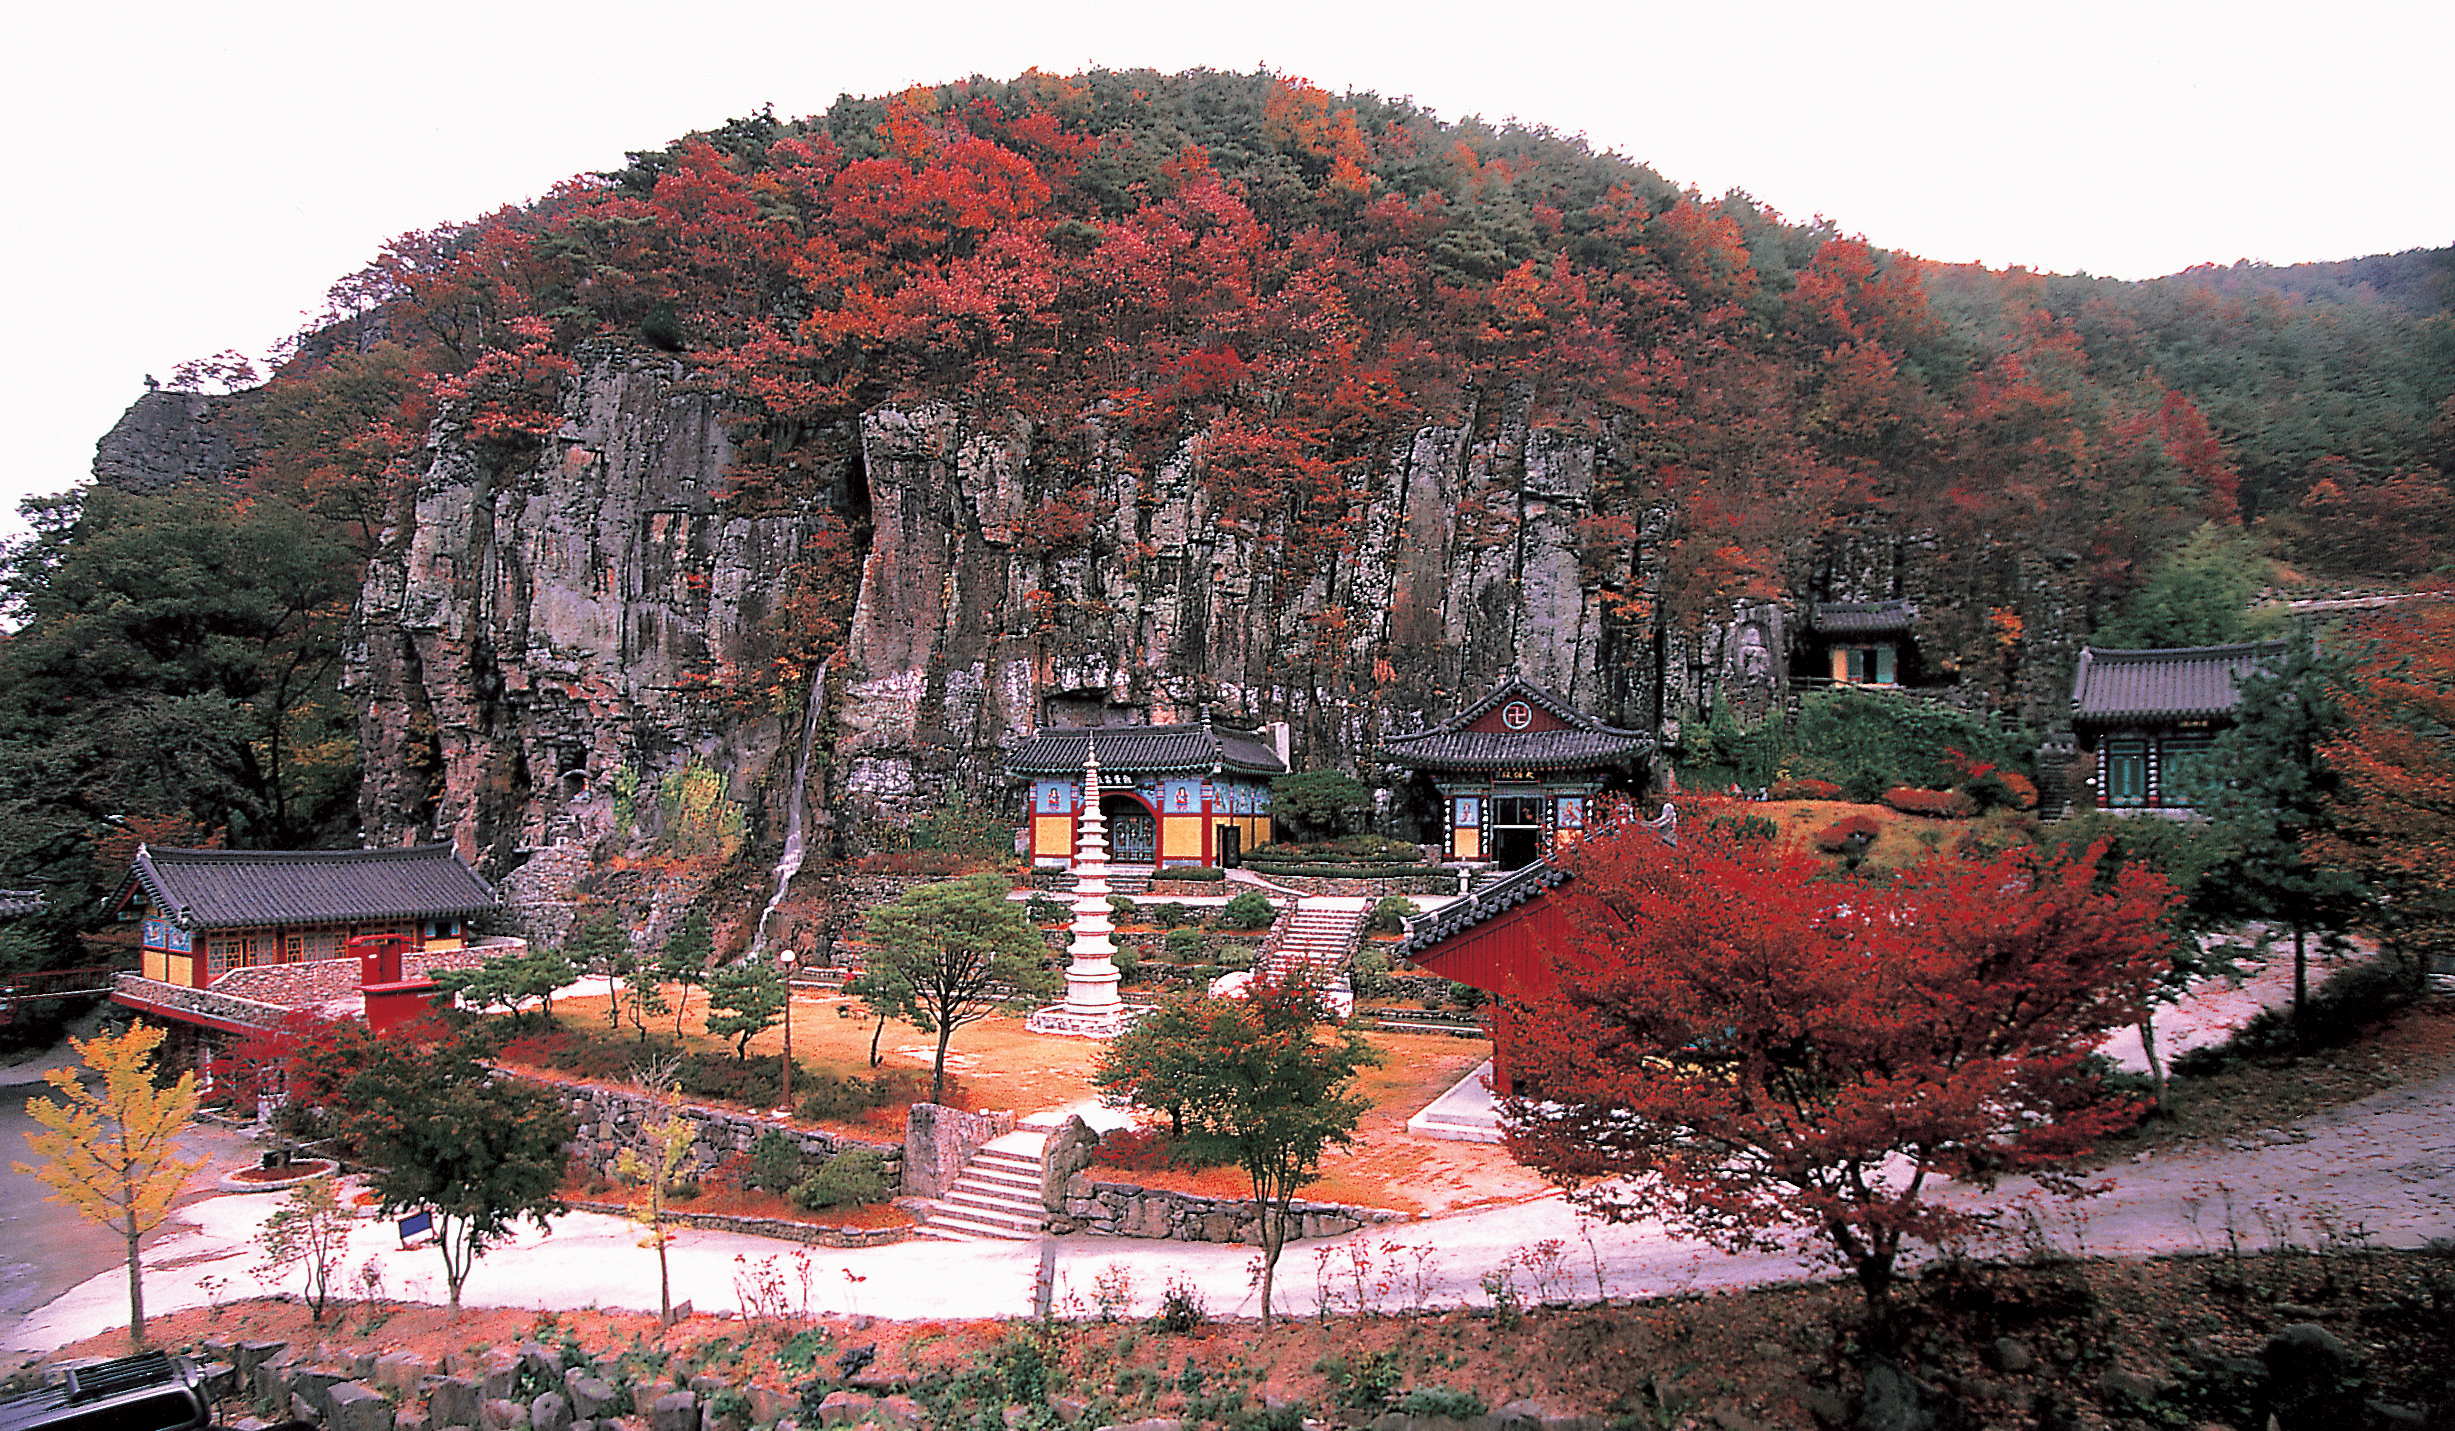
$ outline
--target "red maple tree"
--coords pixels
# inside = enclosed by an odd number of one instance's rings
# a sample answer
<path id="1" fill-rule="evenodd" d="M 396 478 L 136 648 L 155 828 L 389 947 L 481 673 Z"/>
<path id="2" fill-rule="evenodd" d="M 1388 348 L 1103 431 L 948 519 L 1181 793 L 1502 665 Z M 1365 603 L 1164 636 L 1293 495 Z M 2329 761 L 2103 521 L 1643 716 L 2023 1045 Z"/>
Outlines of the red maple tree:
<path id="1" fill-rule="evenodd" d="M 1536 1091 L 1509 1103 L 1509 1148 L 1607 1221 L 1658 1218 L 1674 1233 L 1732 1251 L 1782 1249 L 1800 1232 L 1855 1275 L 1880 1317 L 1905 1241 L 1934 1244 L 1983 1230 L 1998 1214 L 1935 1200 L 1933 1182 L 1948 1177 L 1987 1188 L 2001 1174 L 2023 1171 L 2064 1196 L 2081 1190 L 2057 1164 L 2136 1116 L 2140 1105 L 2101 1089 L 2082 1061 L 2104 1032 L 2132 1022 L 2171 949 L 2163 922 L 2172 897 L 2161 878 L 2136 866 L 2101 876 L 2099 848 L 2069 862 L 2022 850 L 1983 860 L 1941 857 L 1881 880 L 1828 875 L 1814 860 L 1710 830 L 1683 830 L 1676 848 L 1638 834 L 1589 841 L 1575 854 L 1567 926 L 1579 933 L 1557 956 L 1558 987 L 1529 1007 L 1509 1057 Z"/>

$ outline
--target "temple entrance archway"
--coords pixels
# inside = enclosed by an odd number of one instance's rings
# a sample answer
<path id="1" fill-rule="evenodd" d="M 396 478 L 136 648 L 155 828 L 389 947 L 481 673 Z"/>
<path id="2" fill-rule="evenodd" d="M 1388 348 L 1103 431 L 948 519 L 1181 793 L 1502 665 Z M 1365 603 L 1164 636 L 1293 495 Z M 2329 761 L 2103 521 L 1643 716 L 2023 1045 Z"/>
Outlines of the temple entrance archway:
<path id="1" fill-rule="evenodd" d="M 1130 794 L 1116 793 L 1103 796 L 1100 807 L 1106 829 L 1110 858 L 1115 862 L 1129 864 L 1154 864 L 1156 860 L 1157 827 L 1154 811 L 1139 798 Z"/>

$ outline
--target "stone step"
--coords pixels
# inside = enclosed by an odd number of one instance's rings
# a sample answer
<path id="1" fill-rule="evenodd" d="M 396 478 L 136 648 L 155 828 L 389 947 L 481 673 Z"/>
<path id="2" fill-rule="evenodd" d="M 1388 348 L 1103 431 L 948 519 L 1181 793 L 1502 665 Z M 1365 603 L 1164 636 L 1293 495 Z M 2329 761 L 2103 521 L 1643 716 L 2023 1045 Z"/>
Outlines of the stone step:
<path id="1" fill-rule="evenodd" d="M 986 1201 L 970 1197 L 958 1190 L 940 1201 L 945 1204 L 948 1215 L 1006 1229 L 1016 1236 L 1037 1235 L 1045 1221 L 1045 1216 L 1036 1198 L 1028 1204 L 1009 1203 L 1002 1200 Z"/>
<path id="2" fill-rule="evenodd" d="M 969 1185 L 986 1188 L 1001 1188 L 1038 1195 L 1039 1177 L 1037 1170 L 996 1168 L 986 1169 L 975 1167 L 966 1170 L 956 1186 Z"/>
<path id="3" fill-rule="evenodd" d="M 1046 1225 L 1041 1198 L 1041 1152 L 1046 1132 L 1017 1130 L 976 1151 L 941 1197 L 928 1201 L 923 1218 L 923 1235 L 945 1241 L 1014 1241 L 1036 1238 Z"/>
<path id="4" fill-rule="evenodd" d="M 927 1220 L 919 1227 L 917 1235 L 928 1240 L 959 1242 L 1006 1242 L 1028 1240 L 1029 1235 L 1016 1232 L 1004 1226 L 975 1221 L 962 1214 L 942 1208 L 932 1207 Z"/>

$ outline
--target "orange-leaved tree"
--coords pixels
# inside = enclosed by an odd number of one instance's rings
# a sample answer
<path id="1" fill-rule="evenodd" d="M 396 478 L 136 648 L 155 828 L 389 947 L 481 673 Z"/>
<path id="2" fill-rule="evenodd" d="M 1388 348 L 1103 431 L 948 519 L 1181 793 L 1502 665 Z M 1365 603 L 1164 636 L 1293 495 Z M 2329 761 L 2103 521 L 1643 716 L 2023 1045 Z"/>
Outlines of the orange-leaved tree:
<path id="1" fill-rule="evenodd" d="M 138 1023 L 119 1035 L 70 1042 L 104 1081 L 100 1094 L 86 1087 L 71 1069 L 49 1069 L 44 1078 L 65 1099 L 29 1098 L 26 1110 L 42 1128 L 23 1135 L 41 1164 L 14 1163 L 15 1171 L 33 1175 L 53 1189 L 47 1200 L 75 1208 L 83 1216 L 123 1235 L 128 1273 L 131 1347 L 144 1345 L 144 1323 L 140 1239 L 163 1221 L 183 1180 L 203 1162 L 177 1158 L 176 1138 L 191 1123 L 197 1104 L 196 1079 L 192 1070 L 165 1087 L 154 1077 L 153 1058 L 166 1033 L 161 1027 Z"/>
<path id="2" fill-rule="evenodd" d="M 2335 821 L 2303 837 L 2306 851 L 2314 858 L 2352 870 L 2390 897 L 2377 908 L 2387 934 L 2409 956 L 2416 979 L 2434 955 L 2455 954 L 2455 755 L 2446 733 L 2455 726 L 2455 600 L 2440 599 L 2394 609 L 2365 622 L 2359 633 L 2368 641 L 2340 690 L 2347 725 L 2319 753 L 2340 776 Z"/>
<path id="3" fill-rule="evenodd" d="M 1682 830 L 1676 847 L 1639 832 L 1585 842 L 1573 856 L 1568 947 L 1556 951 L 1557 989 L 1525 1006 L 1508 1054 L 1533 1090 L 1506 1105 L 1511 1152 L 1568 1189 L 1583 1209 L 1612 1221 L 1659 1217 L 1672 1231 L 1730 1251 L 1783 1249 L 1797 1231 L 1857 1277 L 1880 1324 L 1905 1240 L 1935 1243 L 1981 1231 L 1995 1215 L 1938 1200 L 1932 1183 L 1947 1177 L 1987 1187 L 2002 1172 L 2030 1172 L 2052 1192 L 2082 1190 L 2056 1163 L 2135 1118 L 2139 1105 L 2101 1089 L 2082 1061 L 2105 1032 L 2132 1023 L 2170 954 L 2164 881 L 2134 864 L 2101 879 L 2098 848 L 2069 861 L 2021 850 L 1982 860 L 1941 856 L 1882 880 L 1828 874 L 1815 861 L 1717 830 Z"/>

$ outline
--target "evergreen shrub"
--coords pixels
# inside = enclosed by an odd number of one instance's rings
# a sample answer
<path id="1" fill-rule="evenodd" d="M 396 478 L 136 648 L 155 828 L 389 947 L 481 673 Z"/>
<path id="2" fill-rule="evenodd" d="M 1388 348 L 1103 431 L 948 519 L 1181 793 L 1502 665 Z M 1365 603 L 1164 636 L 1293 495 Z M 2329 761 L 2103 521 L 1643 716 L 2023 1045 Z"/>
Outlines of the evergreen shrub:
<path id="1" fill-rule="evenodd" d="M 839 1151 L 793 1190 L 789 1200 L 804 1210 L 881 1202 L 888 1196 L 889 1189 L 881 1155 L 867 1148 L 846 1148 Z"/>
<path id="2" fill-rule="evenodd" d="M 1233 930 L 1254 930 L 1268 928 L 1275 919 L 1275 910 L 1266 897 L 1257 891 L 1247 890 L 1235 896 L 1222 908 L 1219 918 L 1220 927 Z"/>

